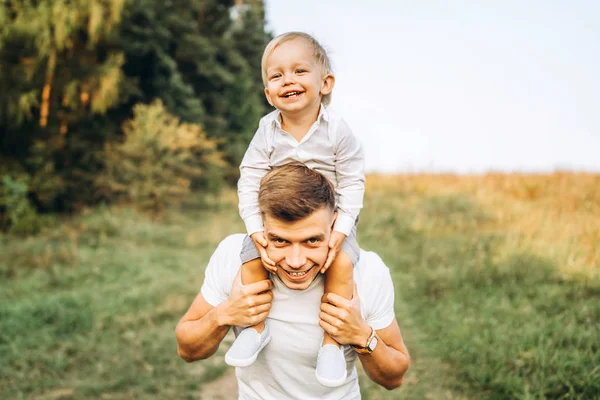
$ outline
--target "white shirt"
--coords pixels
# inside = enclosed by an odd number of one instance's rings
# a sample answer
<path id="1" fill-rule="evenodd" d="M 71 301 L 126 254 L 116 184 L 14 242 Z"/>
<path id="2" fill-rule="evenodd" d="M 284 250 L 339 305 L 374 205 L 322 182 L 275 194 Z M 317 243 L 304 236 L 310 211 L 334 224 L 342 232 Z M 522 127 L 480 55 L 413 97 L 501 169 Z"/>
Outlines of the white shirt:
<path id="1" fill-rule="evenodd" d="M 243 368 L 236 368 L 240 399 L 246 400 L 271 399 L 277 400 L 290 399 L 342 399 L 346 400 L 361 399 L 355 364 L 358 355 L 349 346 L 345 346 L 348 376 L 345 384 L 337 388 L 327 388 L 318 383 L 315 376 L 316 362 L 324 331 L 319 325 L 319 307 L 324 288 L 323 275 L 319 275 L 308 288 L 302 291 L 288 289 L 276 276 L 272 276 L 274 298 L 267 322 L 271 333 L 271 340 L 251 366 Z M 361 251 L 360 260 L 353 271 L 360 302 L 362 315 L 370 326 L 377 330 L 387 328 L 394 320 L 394 289 L 389 270 L 376 253 Z M 239 257 L 244 235 L 236 234 L 224 239 L 213 254 L 207 267 L 201 292 L 205 300 L 214 307 L 228 298 L 233 281 L 239 278 L 240 261 Z M 235 328 L 236 336 L 240 329 Z"/>
<path id="2" fill-rule="evenodd" d="M 249 235 L 263 230 L 262 218 L 258 206 L 258 195 L 261 178 L 274 166 L 280 166 L 297 160 L 325 175 L 335 186 L 338 215 L 333 229 L 349 236 L 363 204 L 365 178 L 364 173 L 364 154 L 360 143 L 342 118 L 330 109 L 321 106 L 318 118 L 300 142 L 281 128 L 280 113 L 277 109 L 260 120 L 258 129 L 247 150 L 240 166 L 241 177 L 238 183 L 239 209 Z"/>

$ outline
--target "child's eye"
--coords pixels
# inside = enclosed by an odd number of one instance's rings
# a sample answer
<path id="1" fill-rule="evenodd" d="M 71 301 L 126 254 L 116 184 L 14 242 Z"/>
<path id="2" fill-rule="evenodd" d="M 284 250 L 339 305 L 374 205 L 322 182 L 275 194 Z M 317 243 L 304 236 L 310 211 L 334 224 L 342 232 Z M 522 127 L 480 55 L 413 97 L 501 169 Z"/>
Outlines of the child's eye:
<path id="1" fill-rule="evenodd" d="M 307 71 L 303 69 L 302 69 L 298 69 L 297 68 L 296 73 L 303 73 Z"/>
<path id="2" fill-rule="evenodd" d="M 282 74 L 273 74 L 270 78 L 271 80 L 279 78 L 281 75 Z"/>

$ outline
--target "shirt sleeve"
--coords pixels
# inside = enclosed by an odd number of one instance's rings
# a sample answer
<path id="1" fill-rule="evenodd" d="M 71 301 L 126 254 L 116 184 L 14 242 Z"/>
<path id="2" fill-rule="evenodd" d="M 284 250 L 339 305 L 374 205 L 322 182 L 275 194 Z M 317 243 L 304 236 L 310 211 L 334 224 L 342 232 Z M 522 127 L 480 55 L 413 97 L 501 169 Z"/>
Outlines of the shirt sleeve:
<path id="1" fill-rule="evenodd" d="M 258 205 L 258 195 L 261 178 L 271 169 L 265 124 L 262 120 L 246 152 L 240 166 L 240 178 L 238 182 L 239 212 L 244 222 L 248 235 L 264 230 L 263 229 L 262 217 Z"/>
<path id="2" fill-rule="evenodd" d="M 377 255 L 373 254 L 368 254 L 370 255 L 363 260 L 370 264 L 365 267 L 368 278 L 365 287 L 366 312 L 365 317 L 367 323 L 375 330 L 380 330 L 389 326 L 393 321 L 395 317 L 394 306 L 394 288 L 389 269 Z"/>
<path id="3" fill-rule="evenodd" d="M 334 226 L 334 230 L 341 232 L 348 237 L 363 206 L 364 188 L 365 184 L 364 167 L 364 152 L 359 140 L 355 137 L 346 123 L 342 119 L 338 128 L 335 163 L 335 167 L 337 183 L 337 191 L 339 196 L 338 207 L 338 216 Z"/>
<path id="4" fill-rule="evenodd" d="M 231 237 L 223 240 L 219 245 L 211 257 L 205 271 L 205 275 L 203 284 L 201 288 L 201 292 L 205 300 L 211 305 L 215 307 L 227 299 L 231 290 L 231 286 L 233 282 L 228 274 L 229 260 L 228 243 L 233 240 Z"/>

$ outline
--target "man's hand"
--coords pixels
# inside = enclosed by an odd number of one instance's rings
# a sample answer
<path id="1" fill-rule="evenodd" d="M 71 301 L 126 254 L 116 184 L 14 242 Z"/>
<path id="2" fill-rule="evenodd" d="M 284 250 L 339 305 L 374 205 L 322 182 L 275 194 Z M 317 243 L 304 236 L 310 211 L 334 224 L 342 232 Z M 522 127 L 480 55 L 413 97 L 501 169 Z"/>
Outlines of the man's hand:
<path id="1" fill-rule="evenodd" d="M 275 264 L 268 256 L 266 249 L 268 245 L 268 241 L 265 237 L 264 232 L 255 232 L 250 236 L 259 252 L 264 267 L 269 271 L 273 273 L 277 273 L 277 268 Z"/>
<path id="2" fill-rule="evenodd" d="M 327 259 L 323 267 L 320 271 L 323 275 L 331 265 L 339 252 L 346 237 L 346 235 L 340 232 L 336 231 L 332 231 L 328 246 L 329 248 Z"/>
<path id="3" fill-rule="evenodd" d="M 343 345 L 348 344 L 352 345 L 365 346 L 372 329 L 361 316 L 360 307 L 360 302 L 355 284 L 354 288 L 353 299 L 349 300 L 333 293 L 325 293 L 322 298 L 321 309 L 319 316 L 320 320 L 319 324 L 329 335 L 339 343 Z"/>
<path id="4" fill-rule="evenodd" d="M 271 280 L 265 280 L 242 286 L 240 273 L 239 272 L 233 283 L 231 291 L 228 299 L 219 305 L 219 316 L 220 324 L 224 325 L 245 327 L 255 325 L 265 320 L 271 308 L 273 296 L 272 291 L 273 284 Z"/>

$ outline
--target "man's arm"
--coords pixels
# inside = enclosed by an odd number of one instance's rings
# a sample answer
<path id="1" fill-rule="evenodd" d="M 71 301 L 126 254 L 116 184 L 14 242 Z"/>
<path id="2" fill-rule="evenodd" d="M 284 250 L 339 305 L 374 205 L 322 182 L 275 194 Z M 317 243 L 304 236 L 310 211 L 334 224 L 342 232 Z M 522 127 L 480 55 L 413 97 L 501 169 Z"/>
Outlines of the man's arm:
<path id="1" fill-rule="evenodd" d="M 359 358 L 368 376 L 375 382 L 389 390 L 399 387 L 410 364 L 410 357 L 402 338 L 400 330 L 395 318 L 388 327 L 376 331 L 379 341 L 374 351 L 370 354 L 359 354 Z M 364 347 L 371 332 L 371 328 L 362 317 L 360 311 L 360 302 L 356 289 L 352 300 L 348 300 L 333 293 L 326 293 L 323 297 L 321 306 L 320 323 L 321 327 L 339 343 Z"/>
<path id="2" fill-rule="evenodd" d="M 229 330 L 231 326 L 251 326 L 265 320 L 271 307 L 272 297 L 272 283 L 269 279 L 248 285 L 242 285 L 238 275 L 233 284 L 231 292 L 227 300 L 215 306 L 210 305 L 201 293 L 198 294 L 188 310 L 179 322 L 176 328 L 176 334 L 178 345 L 178 355 L 188 362 L 207 358 L 213 355 Z"/>
<path id="3" fill-rule="evenodd" d="M 404 376 L 410 365 L 410 356 L 402 338 L 399 326 L 395 319 L 388 327 L 376 331 L 379 341 L 374 351 L 370 354 L 359 354 L 359 358 L 368 376 L 375 382 L 390 390 L 394 389 L 400 386 Z M 357 343 L 354 345 L 364 346 L 366 341 L 365 332 L 370 335 L 370 328 L 362 334 L 363 340 L 362 344 Z"/>

